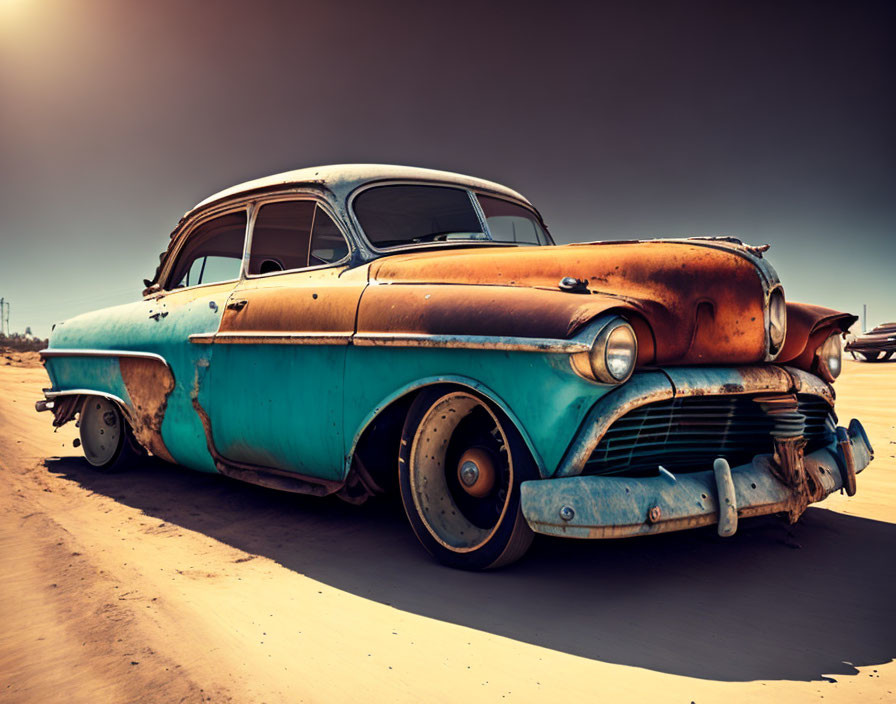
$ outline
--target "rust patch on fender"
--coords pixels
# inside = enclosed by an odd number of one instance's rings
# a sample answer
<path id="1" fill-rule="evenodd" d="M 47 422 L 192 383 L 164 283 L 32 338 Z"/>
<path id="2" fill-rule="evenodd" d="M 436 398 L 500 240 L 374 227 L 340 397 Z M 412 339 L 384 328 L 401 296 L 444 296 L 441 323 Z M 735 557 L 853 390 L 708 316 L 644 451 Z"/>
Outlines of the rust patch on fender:
<path id="1" fill-rule="evenodd" d="M 816 366 L 816 352 L 820 345 L 831 335 L 838 332 L 845 333 L 858 320 L 857 316 L 815 305 L 787 302 L 787 331 L 784 345 L 777 359 L 777 363 L 785 363 L 802 370 L 818 374 Z"/>
<path id="2" fill-rule="evenodd" d="M 169 462 L 176 462 L 162 440 L 161 427 L 167 405 L 167 400 L 175 385 L 175 381 L 170 369 L 160 361 L 151 359 L 121 357 L 119 361 L 121 375 L 132 404 L 131 419 L 135 437 L 140 444 L 154 455 Z"/>

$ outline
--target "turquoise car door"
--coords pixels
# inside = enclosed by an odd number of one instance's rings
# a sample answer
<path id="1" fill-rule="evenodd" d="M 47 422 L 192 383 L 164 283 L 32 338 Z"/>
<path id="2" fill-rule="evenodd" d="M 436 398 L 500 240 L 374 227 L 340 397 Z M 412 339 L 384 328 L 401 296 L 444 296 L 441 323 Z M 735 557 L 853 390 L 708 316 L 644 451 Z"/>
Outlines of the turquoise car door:
<path id="1" fill-rule="evenodd" d="M 216 452 L 226 462 L 290 472 L 336 482 L 344 477 L 343 382 L 346 348 L 353 334 L 358 301 L 367 282 L 366 266 L 350 270 L 345 264 L 349 249 L 342 234 L 326 211 L 312 200 L 291 200 L 262 204 L 257 211 L 251 236 L 247 276 L 235 289 L 226 307 L 219 331 L 209 340 L 214 349 L 206 384 L 209 396 L 209 422 Z"/>

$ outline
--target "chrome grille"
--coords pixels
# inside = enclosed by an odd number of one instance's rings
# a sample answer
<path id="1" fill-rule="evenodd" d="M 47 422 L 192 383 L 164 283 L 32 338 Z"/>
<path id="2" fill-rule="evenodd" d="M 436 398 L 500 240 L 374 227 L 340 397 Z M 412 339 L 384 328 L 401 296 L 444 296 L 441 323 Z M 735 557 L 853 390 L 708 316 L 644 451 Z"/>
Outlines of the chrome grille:
<path id="1" fill-rule="evenodd" d="M 711 470 L 713 459 L 724 456 L 732 467 L 748 462 L 756 455 L 773 451 L 772 433 L 776 423 L 750 395 L 689 397 L 653 403 L 634 409 L 614 422 L 607 431 L 585 465 L 584 474 L 647 476 L 656 474 L 659 465 L 672 472 Z M 797 395 L 799 412 L 805 417 L 806 452 L 811 452 L 833 441 L 836 418 L 831 408 L 823 398 L 811 395 Z"/>

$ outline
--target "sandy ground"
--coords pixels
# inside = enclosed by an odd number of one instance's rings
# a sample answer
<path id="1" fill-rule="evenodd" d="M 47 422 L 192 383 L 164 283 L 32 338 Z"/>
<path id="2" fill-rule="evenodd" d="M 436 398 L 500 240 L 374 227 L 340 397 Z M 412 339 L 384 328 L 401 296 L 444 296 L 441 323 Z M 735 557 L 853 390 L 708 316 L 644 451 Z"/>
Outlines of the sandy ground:
<path id="1" fill-rule="evenodd" d="M 895 701 L 896 686 L 896 364 L 847 364 L 837 387 L 841 421 L 861 417 L 878 454 L 860 478 L 857 497 L 833 496 L 794 527 L 766 518 L 743 521 L 735 537 L 720 540 L 711 529 L 647 538 L 597 543 L 538 539 L 526 561 L 498 573 L 467 574 L 438 567 L 422 552 L 393 503 L 354 508 L 332 501 L 280 494 L 150 461 L 123 474 L 106 476 L 92 472 L 71 444 L 78 431 L 71 425 L 54 434 L 48 417 L 32 408 L 47 380 L 42 369 L 26 358 L 0 370 L 0 702 L 312 702 L 603 701 L 718 702 L 775 701 Z"/>
<path id="2" fill-rule="evenodd" d="M 0 366 L 19 366 L 32 367 L 39 366 L 40 362 L 40 358 L 38 352 L 34 351 L 22 351 L 0 346 Z"/>

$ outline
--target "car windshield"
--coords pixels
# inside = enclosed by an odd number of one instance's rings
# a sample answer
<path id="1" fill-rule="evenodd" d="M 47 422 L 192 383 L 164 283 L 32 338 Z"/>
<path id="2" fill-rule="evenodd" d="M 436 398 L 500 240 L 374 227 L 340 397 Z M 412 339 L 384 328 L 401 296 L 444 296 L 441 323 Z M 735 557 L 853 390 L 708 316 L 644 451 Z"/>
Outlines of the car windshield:
<path id="1" fill-rule="evenodd" d="M 354 200 L 354 212 L 368 240 L 377 248 L 383 249 L 417 244 L 463 242 L 493 242 L 536 245 L 551 244 L 550 238 L 535 212 L 517 203 L 492 196 L 475 196 L 463 189 L 440 186 L 418 185 L 389 185 L 370 188 L 360 193 Z M 484 219 L 484 224 L 472 199 L 477 197 Z"/>

